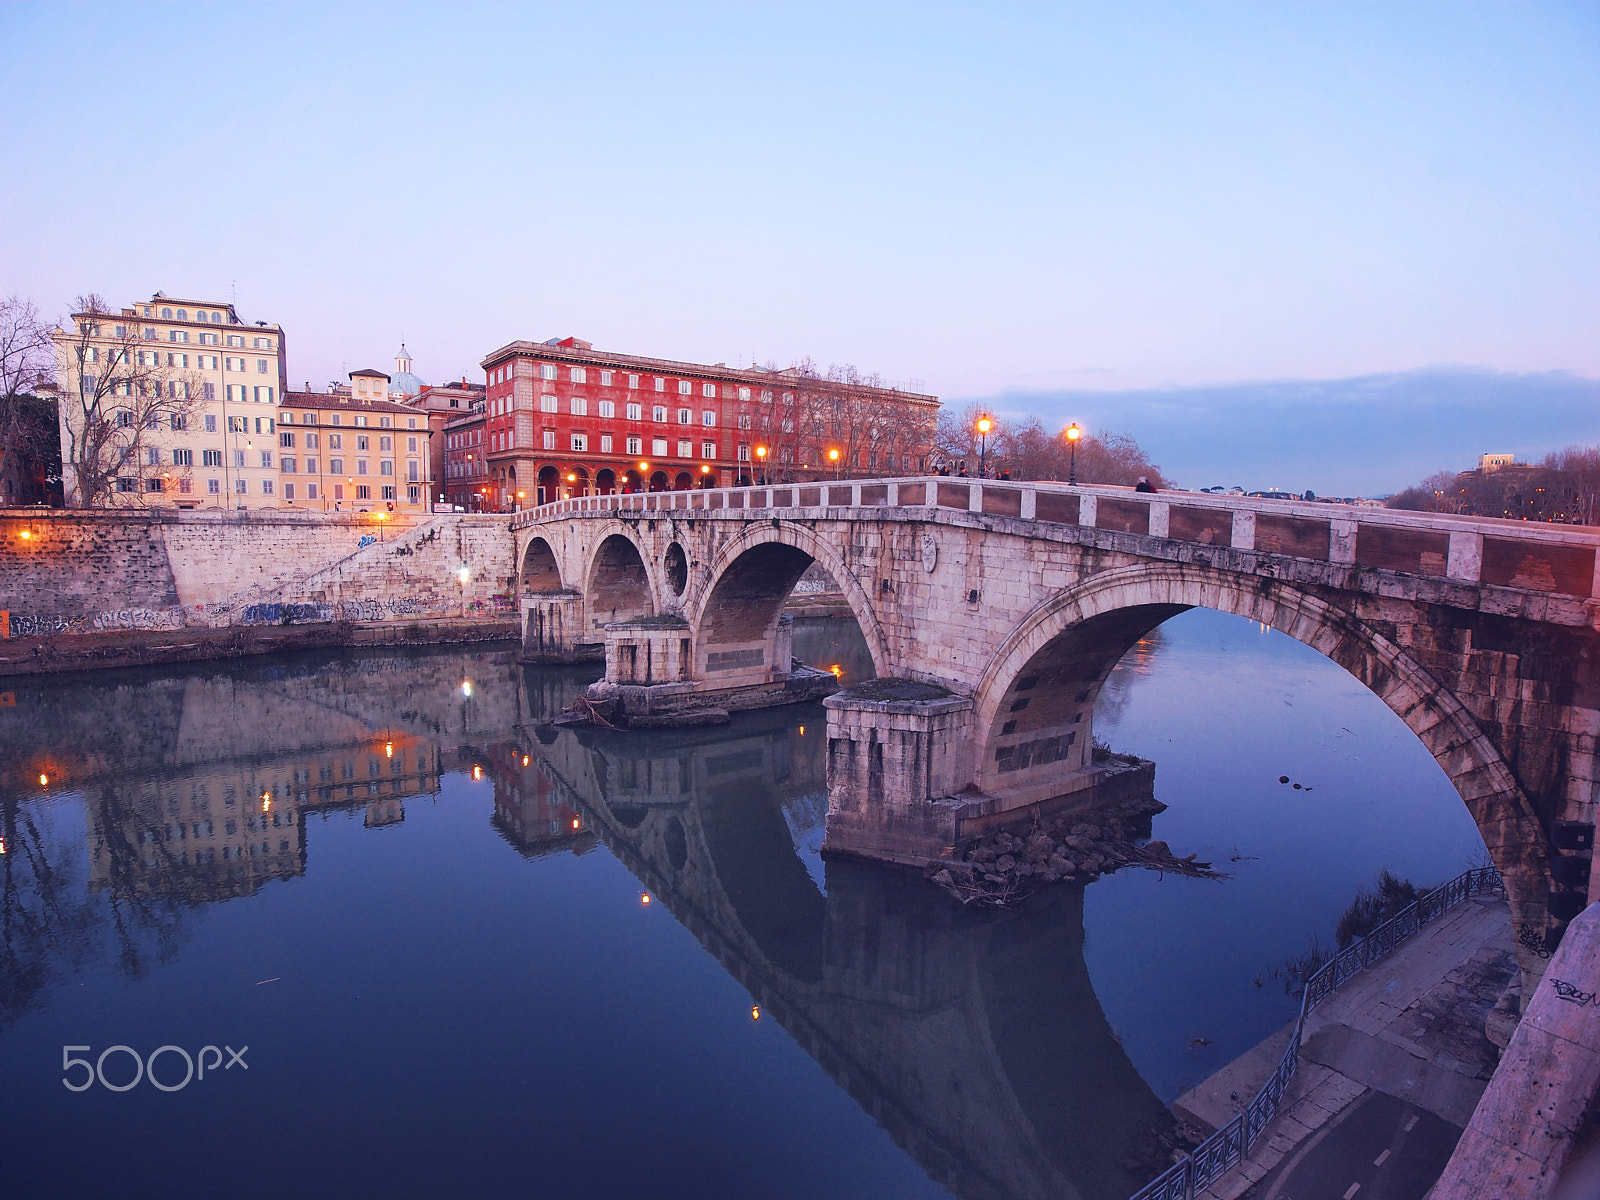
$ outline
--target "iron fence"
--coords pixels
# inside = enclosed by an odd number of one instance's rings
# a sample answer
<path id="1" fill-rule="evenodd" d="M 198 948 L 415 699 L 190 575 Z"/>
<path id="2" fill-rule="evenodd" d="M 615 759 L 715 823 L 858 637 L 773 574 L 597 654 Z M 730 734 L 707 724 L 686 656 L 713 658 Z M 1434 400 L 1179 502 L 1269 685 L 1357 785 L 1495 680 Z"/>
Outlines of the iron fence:
<path id="1" fill-rule="evenodd" d="M 1297 1066 L 1306 1018 L 1341 985 L 1391 952 L 1428 923 L 1476 893 L 1503 887 L 1499 871 L 1492 867 L 1472 868 L 1434 889 L 1325 963 L 1305 983 L 1299 1015 L 1288 1045 L 1271 1077 L 1263 1084 L 1243 1110 L 1155 1180 L 1134 1194 L 1131 1200 L 1189 1200 L 1231 1168 L 1244 1160 L 1274 1115 Z"/>

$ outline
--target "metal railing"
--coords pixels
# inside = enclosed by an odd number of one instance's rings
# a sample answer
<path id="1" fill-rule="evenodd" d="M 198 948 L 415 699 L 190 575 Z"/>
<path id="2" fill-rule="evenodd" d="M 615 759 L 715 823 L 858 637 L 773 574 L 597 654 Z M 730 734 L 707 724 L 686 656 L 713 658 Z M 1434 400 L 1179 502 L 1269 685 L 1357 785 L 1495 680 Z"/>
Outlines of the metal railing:
<path id="1" fill-rule="evenodd" d="M 1273 1075 L 1263 1084 L 1243 1110 L 1172 1167 L 1136 1193 L 1130 1200 L 1187 1200 L 1244 1160 L 1274 1115 L 1297 1066 L 1307 1016 L 1344 983 L 1398 947 L 1422 927 L 1476 893 L 1503 887 L 1500 873 L 1492 867 L 1470 869 L 1427 894 L 1329 960 L 1308 979 L 1303 990 L 1301 1008 L 1292 1037 Z"/>

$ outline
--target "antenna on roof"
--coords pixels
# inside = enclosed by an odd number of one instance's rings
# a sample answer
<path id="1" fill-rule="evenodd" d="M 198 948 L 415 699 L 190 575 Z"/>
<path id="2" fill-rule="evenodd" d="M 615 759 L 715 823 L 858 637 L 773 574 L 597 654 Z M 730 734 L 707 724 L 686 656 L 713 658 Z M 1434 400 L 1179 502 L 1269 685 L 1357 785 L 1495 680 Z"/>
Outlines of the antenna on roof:
<path id="1" fill-rule="evenodd" d="M 230 304 L 236 308 L 237 294 L 237 281 L 233 280 L 230 284 Z"/>

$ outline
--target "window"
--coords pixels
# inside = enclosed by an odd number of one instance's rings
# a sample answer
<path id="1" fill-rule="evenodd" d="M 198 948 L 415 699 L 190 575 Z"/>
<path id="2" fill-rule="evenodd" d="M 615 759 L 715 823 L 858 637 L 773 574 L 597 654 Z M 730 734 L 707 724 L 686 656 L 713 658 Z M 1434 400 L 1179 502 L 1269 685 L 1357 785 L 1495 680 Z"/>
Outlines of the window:
<path id="1" fill-rule="evenodd" d="M 257 374 L 268 374 L 268 360 L 264 359 L 257 359 Z"/>
<path id="2" fill-rule="evenodd" d="M 586 368 L 574 366 L 570 368 L 570 382 L 579 384 L 586 383 Z"/>
<path id="3" fill-rule="evenodd" d="M 202 451 L 203 465 L 207 467 L 221 467 L 223 464 L 223 454 L 222 450 L 207 449 Z"/>
<path id="4" fill-rule="evenodd" d="M 269 386 L 259 386 L 254 389 L 256 402 L 270 404 L 274 402 L 273 388 Z"/>
<path id="5" fill-rule="evenodd" d="M 151 477 L 144 480 L 145 485 L 144 490 L 148 493 L 161 493 L 164 489 L 164 482 L 162 478 L 158 477 Z"/>
<path id="6" fill-rule="evenodd" d="M 356 461 L 356 474 L 364 476 L 368 474 L 368 468 L 369 460 L 363 458 Z"/>
<path id="7" fill-rule="evenodd" d="M 413 417 L 408 419 L 407 428 L 413 430 L 417 429 L 417 419 Z"/>
<path id="8" fill-rule="evenodd" d="M 688 458 L 693 456 L 693 445 L 692 441 L 685 439 L 679 439 L 677 443 L 677 456 L 680 458 Z"/>
<path id="9" fill-rule="evenodd" d="M 626 406 L 626 417 L 630 420 L 642 420 L 642 405 L 637 403 L 628 403 Z"/>
<path id="10" fill-rule="evenodd" d="M 358 427 L 366 427 L 368 423 L 368 418 L 364 415 L 357 415 L 354 420 L 354 424 Z"/>
<path id="11" fill-rule="evenodd" d="M 666 380 L 662 377 L 655 377 L 654 382 L 654 390 L 658 392 L 664 392 L 666 389 Z"/>
<path id="12" fill-rule="evenodd" d="M 235 348 L 244 348 L 244 338 L 240 335 L 227 335 L 225 343 L 228 347 Z"/>
<path id="13" fill-rule="evenodd" d="M 380 436 L 379 441 L 379 447 L 380 451 L 388 452 L 392 450 L 392 446 L 393 440 L 392 436 Z"/>
<path id="14" fill-rule="evenodd" d="M 344 497 L 344 484 L 334 484 L 334 500 L 342 500 Z"/>
<path id="15" fill-rule="evenodd" d="M 626 453 L 630 455 L 637 455 L 642 453 L 642 438 L 638 437 L 628 437 L 626 440 Z"/>
<path id="16" fill-rule="evenodd" d="M 587 434 L 575 433 L 571 435 L 571 449 L 575 452 L 587 452 Z"/>
<path id="17" fill-rule="evenodd" d="M 267 338 L 258 337 L 253 339 L 253 348 L 260 350 L 264 350 L 269 351 L 273 349 L 271 340 Z"/>
<path id="18" fill-rule="evenodd" d="M 247 492 L 247 480 L 238 477 L 235 481 L 235 491 L 237 495 L 245 495 Z"/>
<path id="19" fill-rule="evenodd" d="M 420 480 L 419 463 L 415 460 L 408 460 L 407 467 L 407 477 L 409 482 L 416 482 Z"/>
<path id="20" fill-rule="evenodd" d="M 118 478 L 116 485 L 116 490 L 121 493 L 130 493 L 136 491 L 136 479 L 128 478 Z"/>
<path id="21" fill-rule="evenodd" d="M 341 423 L 341 416 L 337 413 L 333 413 L 330 418 L 330 424 L 334 426 L 339 426 Z"/>
<path id="22" fill-rule="evenodd" d="M 557 367 L 553 364 L 541 364 L 541 378 L 547 380 L 555 380 L 557 377 Z"/>
<path id="23" fill-rule="evenodd" d="M 264 479 L 262 482 L 262 495 L 274 495 L 274 481 L 271 479 Z"/>
<path id="24" fill-rule="evenodd" d="M 272 451 L 260 451 L 260 464 L 262 469 L 271 469 L 273 465 Z"/>
<path id="25" fill-rule="evenodd" d="M 284 473 L 291 474 L 296 473 L 297 465 L 297 461 L 294 457 L 286 456 L 280 456 L 280 470 Z"/>
<path id="26" fill-rule="evenodd" d="M 613 401 L 607 400 L 601 400 L 598 404 L 598 414 L 601 418 L 608 419 L 614 419 L 615 415 L 615 405 Z"/>
<path id="27" fill-rule="evenodd" d="M 749 462 L 751 457 L 750 448 L 749 444 L 740 444 L 737 448 L 737 460 L 743 462 Z"/>
<path id="28" fill-rule="evenodd" d="M 667 440 L 663 438 L 656 438 L 652 440 L 652 454 L 657 457 L 663 457 L 667 455 Z"/>
<path id="29" fill-rule="evenodd" d="M 117 410 L 116 415 L 116 426 L 119 428 L 128 428 L 132 426 L 133 420 L 131 411 L 127 410 Z"/>
<path id="30" fill-rule="evenodd" d="M 628 374 L 627 388 L 632 389 L 638 389 L 640 377 L 636 374 Z"/>
<path id="31" fill-rule="evenodd" d="M 221 489 L 221 481 L 213 478 L 207 480 L 207 492 L 211 495 L 220 495 Z"/>
<path id="32" fill-rule="evenodd" d="M 737 395 L 739 400 L 748 402 L 751 398 L 751 389 L 748 387 L 739 387 Z"/>
<path id="33" fill-rule="evenodd" d="M 708 442 L 701 443 L 701 457 L 707 459 L 711 459 L 716 457 L 717 451 L 716 442 Z"/>
<path id="34" fill-rule="evenodd" d="M 356 485 L 356 500 L 366 500 L 370 499 L 370 487 L 367 485 Z"/>
<path id="35" fill-rule="evenodd" d="M 558 398 L 553 394 L 541 395 L 540 408 L 541 412 L 550 413 L 555 413 L 559 411 Z"/>
<path id="36" fill-rule="evenodd" d="M 314 457 L 307 457 L 305 460 L 305 473 L 310 474 L 318 474 L 318 460 Z"/>
<path id="37" fill-rule="evenodd" d="M 171 330 L 169 333 L 169 342 L 177 343 L 180 342 L 187 342 L 189 339 L 188 331 L 182 330 Z"/>
<path id="38" fill-rule="evenodd" d="M 409 486 L 407 492 L 408 503 L 417 504 L 421 502 L 421 486 Z"/>
<path id="39" fill-rule="evenodd" d="M 587 416 L 587 400 L 583 397 L 575 396 L 570 398 L 570 411 L 572 416 Z"/>
<path id="40" fill-rule="evenodd" d="M 283 489 L 283 497 L 287 500 L 291 501 L 295 499 L 295 484 L 292 482 L 285 482 Z"/>
<path id="41" fill-rule="evenodd" d="M 172 431 L 184 431 L 187 427 L 187 417 L 179 413 L 174 413 L 169 415 L 169 425 Z"/>
<path id="42" fill-rule="evenodd" d="M 305 425 L 314 425 L 318 424 L 316 412 L 307 412 L 302 414 L 302 419 L 301 423 Z"/>
<path id="43" fill-rule="evenodd" d="M 386 459 L 380 461 L 380 475 L 391 476 L 394 474 L 394 465 L 393 460 Z"/>
<path id="44" fill-rule="evenodd" d="M 199 343 L 205 345 L 216 345 L 220 344 L 220 339 L 217 334 L 208 332 L 202 332 L 197 335 Z"/>
<path id="45" fill-rule="evenodd" d="M 677 410 L 677 423 L 681 425 L 688 425 L 692 423 L 693 415 L 691 410 L 686 408 L 681 408 Z"/>
<path id="46" fill-rule="evenodd" d="M 358 436 L 356 438 L 356 449 L 359 451 L 368 451 L 371 439 L 367 436 Z"/>
<path id="47" fill-rule="evenodd" d="M 406 440 L 408 444 L 407 448 L 409 453 L 416 453 L 418 448 L 418 439 L 415 437 L 410 437 Z"/>
<path id="48" fill-rule="evenodd" d="M 344 460 L 341 458 L 331 458 L 329 461 L 329 473 L 336 475 L 344 474 Z"/>
<path id="49" fill-rule="evenodd" d="M 188 478 L 183 478 L 178 481 L 178 493 L 187 495 L 192 493 L 192 480 Z"/>
<path id="50" fill-rule="evenodd" d="M 308 500 L 314 500 L 318 499 L 318 485 L 314 484 L 308 484 L 306 490 Z"/>
<path id="51" fill-rule="evenodd" d="M 716 423 L 716 413 L 712 410 L 704 410 L 702 413 L 702 425 L 706 427 L 715 427 Z"/>
<path id="52" fill-rule="evenodd" d="M 600 382 L 601 386 L 612 386 L 613 380 L 613 372 L 608 370 L 602 370 L 600 373 Z"/>
<path id="53" fill-rule="evenodd" d="M 715 384 L 711 383 L 702 383 L 702 396 L 705 398 L 715 398 L 717 394 L 717 389 Z"/>
<path id="54" fill-rule="evenodd" d="M 380 418 L 380 428 L 392 428 L 392 421 L 390 417 L 385 416 Z"/>
<path id="55" fill-rule="evenodd" d="M 555 450 L 555 431 L 547 428 L 543 433 L 542 445 L 544 450 Z"/>
<path id="56" fill-rule="evenodd" d="M 692 395 L 692 383 L 688 380 L 678 380 L 678 393 L 681 395 Z"/>
<path id="57" fill-rule="evenodd" d="M 667 419 L 667 410 L 665 406 L 657 405 L 652 408 L 652 419 L 658 423 L 665 423 Z"/>
<path id="58" fill-rule="evenodd" d="M 741 413 L 738 417 L 738 428 L 744 430 L 748 430 L 752 428 L 752 418 L 750 413 Z"/>
<path id="59" fill-rule="evenodd" d="M 382 498 L 387 501 L 393 501 L 396 497 L 396 488 L 392 485 L 386 485 L 382 487 Z M 399 767 L 398 761 L 392 765 Z"/>
<path id="60" fill-rule="evenodd" d="M 280 431 L 279 436 L 279 440 L 280 447 L 287 448 L 292 448 L 295 444 L 295 433 L 286 431 Z"/>
<path id="61" fill-rule="evenodd" d="M 191 449 L 178 448 L 172 451 L 174 466 L 192 466 L 193 458 L 193 454 Z"/>
<path id="62" fill-rule="evenodd" d="M 608 434 L 602 434 L 600 438 L 600 452 L 607 454 L 612 453 L 613 449 L 613 442 L 612 435 Z"/>
<path id="63" fill-rule="evenodd" d="M 147 466 L 157 466 L 161 465 L 160 449 L 155 447 L 146 448 L 145 456 Z"/>
<path id="64" fill-rule="evenodd" d="M 342 449 L 342 434 L 330 434 L 329 441 L 329 449 L 336 450 Z"/>

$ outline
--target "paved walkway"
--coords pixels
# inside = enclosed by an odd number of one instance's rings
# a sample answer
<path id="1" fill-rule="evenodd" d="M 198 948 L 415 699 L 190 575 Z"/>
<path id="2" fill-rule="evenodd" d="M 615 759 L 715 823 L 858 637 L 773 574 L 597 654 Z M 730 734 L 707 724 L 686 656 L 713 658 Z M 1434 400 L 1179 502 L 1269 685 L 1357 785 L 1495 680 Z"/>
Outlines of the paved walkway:
<path id="1" fill-rule="evenodd" d="M 1498 1063 L 1498 1051 L 1483 1032 L 1490 1009 L 1516 970 L 1508 910 L 1504 900 L 1482 895 L 1458 906 L 1389 956 L 1345 984 L 1308 1018 L 1300 1063 L 1278 1110 L 1248 1159 L 1200 1194 L 1208 1200 L 1316 1200 L 1320 1198 L 1418 1200 L 1437 1177 Z M 1233 1117 L 1271 1074 L 1292 1034 L 1292 1023 L 1179 1099 L 1173 1109 L 1182 1120 L 1208 1133 Z"/>

